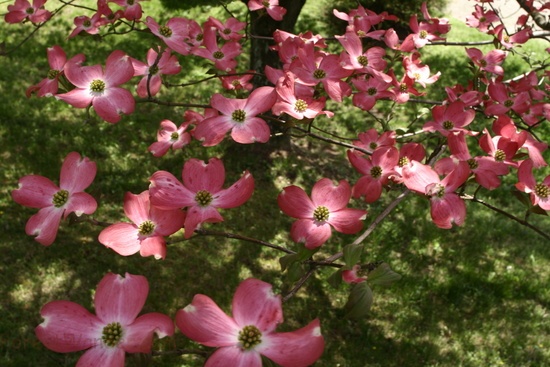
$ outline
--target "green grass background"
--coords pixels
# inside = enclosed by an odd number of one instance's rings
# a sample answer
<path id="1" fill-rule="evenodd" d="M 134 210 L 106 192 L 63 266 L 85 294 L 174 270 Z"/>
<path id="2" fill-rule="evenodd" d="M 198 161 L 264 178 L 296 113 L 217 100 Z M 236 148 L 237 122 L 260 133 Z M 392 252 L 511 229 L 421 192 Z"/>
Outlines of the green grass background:
<path id="1" fill-rule="evenodd" d="M 106 272 L 142 274 L 149 279 L 151 290 L 143 312 L 162 312 L 172 316 L 198 293 L 208 294 L 228 312 L 235 287 L 244 279 L 252 276 L 272 283 L 276 292 L 286 294 L 293 284 L 280 272 L 278 258 L 283 254 L 254 244 L 216 237 L 198 237 L 184 242 L 178 233 L 165 261 L 137 256 L 121 257 L 96 241 L 101 228 L 90 224 L 63 222 L 54 245 L 43 247 L 23 232 L 26 221 L 36 210 L 23 208 L 12 201 L 10 193 L 23 175 L 40 174 L 57 182 L 63 157 L 76 150 L 99 164 L 96 180 L 87 191 L 97 199 L 100 206 L 93 218 L 112 222 L 124 220 L 122 201 L 125 191 L 138 193 L 148 188 L 148 177 L 157 170 L 167 170 L 179 177 L 183 162 L 192 157 L 206 159 L 216 156 L 225 162 L 228 184 L 237 180 L 245 169 L 255 176 L 256 188 L 253 198 L 241 208 L 223 211 L 224 222 L 207 228 L 238 233 L 293 248 L 288 233 L 292 221 L 279 211 L 275 199 L 282 188 L 294 183 L 308 190 L 321 177 L 354 181 L 359 177 L 343 160 L 345 149 L 297 137 L 290 143 L 274 137 L 272 150 L 257 145 L 241 146 L 226 140 L 219 147 L 204 149 L 196 141 L 187 148 L 158 159 L 147 152 L 161 120 L 167 117 L 178 124 L 185 109 L 138 103 L 135 113 L 112 125 L 52 99 L 25 98 L 25 88 L 38 82 L 47 72 L 46 47 L 60 43 L 70 56 L 83 51 L 89 65 L 102 62 L 114 47 L 141 59 L 156 40 L 144 33 L 101 39 L 80 36 L 67 42 L 66 36 L 72 27 L 66 20 L 81 13 L 72 9 L 7 56 L 0 58 L 0 179 L 2 189 L 0 199 L 0 366 L 73 366 L 80 353 L 58 354 L 45 349 L 34 336 L 34 328 L 42 321 L 38 310 L 49 301 L 63 299 L 74 301 L 92 310 L 93 290 Z M 284 304 L 285 322 L 279 330 L 294 330 L 319 317 L 327 344 L 325 353 L 315 366 L 550 366 L 550 250 L 548 241 L 529 230 L 485 208 L 468 202 L 468 216 L 465 226 L 441 231 L 429 219 L 429 203 L 422 198 L 409 195 L 365 242 L 364 262 L 385 261 L 404 278 L 389 288 L 375 288 L 375 301 L 370 314 L 361 320 L 345 320 L 342 309 L 350 288 L 332 289 L 326 282 L 330 269 L 319 270 L 293 298 Z M 441 99 L 443 86 L 468 80 L 467 61 L 463 47 L 434 47 L 423 49 L 423 60 L 442 75 L 429 97 Z M 349 138 L 376 125 L 371 116 L 346 107 L 331 119 L 322 120 L 321 125 Z M 160 99 L 207 104 L 211 93 L 222 89 L 216 80 L 189 88 L 162 91 Z M 177 14 L 203 21 L 207 15 L 226 17 L 222 7 L 195 8 L 184 13 L 166 11 L 153 1 L 142 3 L 147 14 L 162 22 Z M 525 209 L 509 197 L 516 178 L 510 176 L 499 189 L 481 197 L 521 217 Z M 165 353 L 152 359 L 153 366 L 201 366 L 205 360 L 202 356 Z M 194 58 L 179 58 L 185 72 L 170 80 L 181 83 L 203 77 L 210 64 Z M 9 50 L 32 30 L 30 25 L 0 25 L 0 38 Z M 327 9 L 309 2 L 299 24 L 321 33 L 324 26 L 319 20 Z M 186 348 L 206 350 L 177 333 L 173 337 L 155 341 L 154 350 L 163 351 Z M 396 122 L 405 125 L 423 110 L 419 107 L 382 106 L 383 113 L 394 112 Z M 334 234 L 333 239 L 322 248 L 318 258 L 340 251 L 353 237 Z M 477 40 L 478 33 L 454 21 L 449 41 Z M 367 206 L 359 200 L 350 205 L 369 209 L 368 224 L 398 192 L 388 192 L 384 201 Z M 521 71 L 521 56 L 509 56 L 504 67 L 512 73 Z M 542 56 L 544 42 L 531 42 L 520 51 Z M 533 223 L 548 230 L 548 219 L 532 216 Z M 244 8 L 232 2 L 229 9 L 243 15 Z M 135 359 L 128 358 L 127 366 L 139 365 Z M 2 3 L 0 13 L 5 11 L 7 4 Z"/>

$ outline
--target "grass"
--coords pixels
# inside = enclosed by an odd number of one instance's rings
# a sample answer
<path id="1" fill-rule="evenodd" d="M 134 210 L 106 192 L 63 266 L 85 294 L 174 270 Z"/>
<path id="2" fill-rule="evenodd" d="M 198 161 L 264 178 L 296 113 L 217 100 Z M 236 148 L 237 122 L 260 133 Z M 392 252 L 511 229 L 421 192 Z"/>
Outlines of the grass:
<path id="1" fill-rule="evenodd" d="M 91 310 L 93 290 L 106 272 L 142 274 L 149 279 L 151 290 L 143 312 L 162 312 L 172 316 L 198 293 L 207 294 L 229 312 L 232 295 L 239 282 L 251 276 L 270 282 L 276 292 L 286 294 L 293 285 L 279 269 L 279 252 L 256 245 L 218 237 L 198 237 L 183 242 L 179 233 L 164 262 L 138 256 L 120 257 L 96 241 L 101 228 L 87 223 L 63 222 L 54 245 L 45 248 L 24 233 L 25 222 L 36 210 L 23 208 L 12 201 L 10 195 L 20 177 L 35 173 L 58 181 L 60 164 L 69 151 L 77 151 L 97 162 L 99 175 L 88 190 L 100 203 L 95 219 L 113 222 L 124 220 L 121 201 L 126 191 L 138 193 L 148 188 L 148 177 L 157 170 L 167 170 L 178 176 L 185 159 L 219 157 L 225 162 L 228 183 L 234 182 L 248 168 L 255 178 L 256 188 L 252 199 L 240 208 L 222 212 L 226 221 L 206 228 L 243 234 L 283 246 L 294 247 L 287 236 L 292 220 L 280 213 L 275 199 L 282 188 L 294 183 L 308 189 L 322 176 L 355 181 L 359 176 L 342 160 L 344 149 L 304 139 L 282 141 L 270 150 L 257 145 L 243 146 L 226 141 L 216 148 L 204 149 L 196 141 L 183 151 L 173 152 L 158 160 L 146 152 L 161 119 L 168 118 L 179 123 L 184 108 L 165 109 L 151 104 L 138 104 L 136 112 L 114 125 L 99 121 L 52 99 L 25 98 L 24 89 L 40 80 L 47 71 L 45 47 L 62 43 L 69 56 L 84 51 L 90 65 L 104 60 L 111 50 L 111 41 L 134 57 L 143 56 L 154 40 L 148 34 L 135 34 L 132 42 L 117 40 L 98 41 L 88 36 L 65 42 L 67 24 L 61 21 L 41 32 L 7 57 L 0 58 L 0 131 L 1 147 L 0 248 L 4 257 L 0 265 L 0 365 L 8 367 L 31 366 L 47 367 L 75 365 L 80 353 L 60 354 L 46 350 L 34 336 L 34 328 L 42 321 L 38 311 L 47 302 L 59 299 L 72 300 Z M 430 223 L 427 200 L 410 194 L 366 241 L 363 262 L 385 261 L 404 278 L 389 288 L 375 288 L 375 302 L 368 316 L 359 320 L 344 319 L 342 309 L 350 288 L 332 289 L 325 280 L 333 273 L 327 268 L 316 273 L 299 293 L 284 305 L 285 321 L 280 330 L 294 330 L 319 317 L 327 344 L 324 355 L 316 366 L 360 367 L 365 366 L 550 366 L 550 289 L 550 243 L 526 228 L 474 203 L 468 203 L 468 216 L 465 226 L 442 231 Z M 426 62 L 451 80 L 466 83 L 463 48 L 426 48 Z M 373 118 L 347 108 L 333 118 L 323 120 L 322 126 L 347 137 L 376 125 Z M 219 84 L 214 80 L 202 86 L 162 92 L 161 98 L 207 104 L 212 90 L 219 90 Z M 511 178 L 498 190 L 481 197 L 522 217 L 524 209 L 519 202 L 508 200 L 515 178 Z M 166 354 L 152 358 L 154 366 L 201 366 L 205 360 L 200 356 Z M 177 332 L 174 337 L 155 341 L 155 351 L 200 347 Z M 31 27 L 0 25 L 0 37 L 9 46 L 22 39 Z M 201 77 L 208 65 L 181 58 L 185 71 L 182 82 Z M 337 252 L 354 238 L 337 234 L 322 248 L 322 255 Z M 399 192 L 390 191 L 382 203 L 370 205 L 367 226 Z M 146 1 L 146 11 L 156 19 L 168 19 L 170 12 Z M 477 32 L 457 26 L 450 37 L 471 40 Z M 395 120 L 407 121 L 421 112 L 400 108 Z M 320 7 L 307 8 L 305 21 L 313 24 Z M 534 216 L 529 220 L 542 228 L 548 227 L 548 218 Z M 197 19 L 206 18 L 198 7 L 183 15 Z M 210 8 L 208 15 L 223 16 L 223 8 Z M 528 44 L 521 50 L 539 52 L 540 46 Z M 362 201 L 353 201 L 351 207 L 366 207 Z M 128 358 L 127 366 L 138 366 L 138 361 Z M 505 63 L 521 63 L 510 57 Z"/>

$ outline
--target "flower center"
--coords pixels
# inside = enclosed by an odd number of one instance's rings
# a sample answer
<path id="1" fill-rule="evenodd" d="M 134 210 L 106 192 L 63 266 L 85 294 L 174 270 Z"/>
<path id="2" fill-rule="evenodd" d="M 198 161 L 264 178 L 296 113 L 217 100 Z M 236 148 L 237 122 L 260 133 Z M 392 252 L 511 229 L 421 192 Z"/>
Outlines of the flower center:
<path id="1" fill-rule="evenodd" d="M 91 82 L 89 87 L 92 92 L 97 93 L 102 93 L 105 89 L 105 82 L 99 79 L 96 79 Z"/>
<path id="2" fill-rule="evenodd" d="M 501 161 L 505 160 L 506 156 L 505 152 L 503 150 L 499 149 L 497 149 L 494 154 L 494 157 L 495 161 Z"/>
<path id="3" fill-rule="evenodd" d="M 92 24 L 90 20 L 86 20 L 83 22 L 83 26 L 86 28 L 92 27 L 91 26 Z"/>
<path id="4" fill-rule="evenodd" d="M 366 32 L 362 30 L 358 30 L 357 33 L 358 37 L 362 38 L 365 37 L 366 37 Z"/>
<path id="5" fill-rule="evenodd" d="M 241 84 L 239 80 L 234 80 L 230 83 L 235 87 L 237 88 L 242 86 L 241 85 Z"/>
<path id="6" fill-rule="evenodd" d="M 326 72 L 324 70 L 320 69 L 316 69 L 313 73 L 313 77 L 317 79 L 322 79 L 326 77 Z"/>
<path id="7" fill-rule="evenodd" d="M 379 145 L 375 142 L 371 142 L 369 145 L 369 148 L 373 150 L 375 150 L 378 146 Z"/>
<path id="8" fill-rule="evenodd" d="M 410 162 L 408 158 L 409 157 L 404 156 L 404 157 L 399 158 L 398 162 L 398 166 L 401 167 L 403 167 L 409 164 Z"/>
<path id="9" fill-rule="evenodd" d="M 32 7 L 28 7 L 30 8 L 27 8 L 25 12 L 30 15 L 31 14 L 32 14 L 34 13 L 34 9 Z"/>
<path id="10" fill-rule="evenodd" d="M 158 73 L 159 71 L 159 67 L 156 65 L 152 65 L 154 66 L 149 67 L 149 73 L 150 75 L 154 75 Z"/>
<path id="11" fill-rule="evenodd" d="M 364 67 L 368 65 L 368 58 L 366 56 L 362 55 L 361 55 L 357 57 L 357 61 L 360 65 L 364 66 Z"/>
<path id="12" fill-rule="evenodd" d="M 408 91 L 408 87 L 406 83 L 401 83 L 399 87 L 399 91 L 402 93 L 404 93 Z"/>
<path id="13" fill-rule="evenodd" d="M 169 27 L 165 26 L 161 26 L 160 28 L 159 26 L 159 32 L 162 36 L 167 38 L 172 36 L 172 31 Z"/>
<path id="14" fill-rule="evenodd" d="M 240 123 L 244 122 L 246 117 L 246 113 L 244 110 L 238 109 L 239 110 L 235 110 L 232 114 L 232 119 L 237 122 L 241 122 Z"/>
<path id="15" fill-rule="evenodd" d="M 201 190 L 196 193 L 195 200 L 199 205 L 204 207 L 209 205 L 212 202 L 213 198 L 211 194 L 207 191 L 205 190 Z"/>
<path id="16" fill-rule="evenodd" d="M 314 220 L 321 222 L 327 221 L 329 219 L 329 215 L 330 213 L 327 207 L 323 206 L 319 206 L 314 210 L 313 215 Z"/>
<path id="17" fill-rule="evenodd" d="M 179 138 L 179 133 L 177 132 L 173 132 L 170 137 L 170 139 L 175 141 L 176 140 Z"/>
<path id="18" fill-rule="evenodd" d="M 421 32 L 420 30 L 419 36 L 421 39 L 425 39 L 428 35 L 428 32 L 426 30 L 422 30 Z"/>
<path id="19" fill-rule="evenodd" d="M 115 347 L 121 341 L 122 337 L 122 325 L 118 322 L 113 322 L 103 327 L 103 332 L 102 339 L 103 343 L 110 347 Z"/>
<path id="20" fill-rule="evenodd" d="M 269 1 L 265 0 L 267 1 L 263 1 L 262 4 L 264 7 L 268 8 L 270 5 Z"/>
<path id="21" fill-rule="evenodd" d="M 507 35 L 506 34 L 503 38 L 504 42 L 508 43 L 510 41 L 510 37 Z"/>
<path id="22" fill-rule="evenodd" d="M 215 52 L 212 55 L 214 58 L 219 60 L 223 58 L 224 57 L 224 53 L 219 50 Z"/>
<path id="23" fill-rule="evenodd" d="M 201 33 L 197 35 L 195 39 L 200 42 L 201 41 L 203 40 L 204 35 Z"/>
<path id="24" fill-rule="evenodd" d="M 301 113 L 305 112 L 307 110 L 308 106 L 307 102 L 301 99 L 297 99 L 294 106 L 295 111 Z"/>
<path id="25" fill-rule="evenodd" d="M 550 197 L 550 187 L 540 183 L 535 185 L 535 194 L 540 198 L 545 199 L 549 197 Z"/>
<path id="26" fill-rule="evenodd" d="M 57 77 L 61 72 L 61 71 L 53 69 L 50 69 L 48 73 L 47 78 L 51 80 L 56 79 Z"/>
<path id="27" fill-rule="evenodd" d="M 440 198 L 444 197 L 445 193 L 445 188 L 443 185 L 439 184 L 432 184 L 427 187 L 427 195 L 431 197 L 436 197 Z"/>
<path id="28" fill-rule="evenodd" d="M 483 23 L 484 22 L 488 19 L 484 16 L 482 16 L 479 18 L 479 22 Z"/>
<path id="29" fill-rule="evenodd" d="M 371 96 L 375 95 L 377 93 L 377 89 L 374 87 L 370 87 L 369 89 L 368 87 L 367 93 Z"/>
<path id="30" fill-rule="evenodd" d="M 513 106 L 514 102 L 511 100 L 506 100 L 504 103 L 505 106 L 509 108 Z"/>
<path id="31" fill-rule="evenodd" d="M 370 171 L 371 177 L 375 178 L 379 178 L 382 174 L 382 168 L 378 166 L 374 166 L 376 167 L 372 167 Z"/>
<path id="32" fill-rule="evenodd" d="M 227 28 L 225 28 L 222 32 L 227 35 L 231 33 L 231 29 Z"/>
<path id="33" fill-rule="evenodd" d="M 134 0 L 127 0 L 127 4 L 130 5 L 134 5 Z"/>
<path id="34" fill-rule="evenodd" d="M 449 130 L 453 129 L 454 125 L 452 121 L 451 121 L 448 120 L 443 122 L 442 127 L 447 130 Z"/>
<path id="35" fill-rule="evenodd" d="M 69 192 L 66 190 L 61 190 L 54 194 L 52 200 L 52 204 L 57 208 L 59 208 L 66 204 L 68 200 L 69 196 Z"/>
<path id="36" fill-rule="evenodd" d="M 154 232 L 155 228 L 155 224 L 152 221 L 148 220 L 143 222 L 139 225 L 138 230 L 139 234 L 145 236 L 150 235 Z"/>
<path id="37" fill-rule="evenodd" d="M 487 61 L 483 59 L 481 60 L 479 60 L 479 62 L 482 67 L 486 67 L 487 65 Z"/>
<path id="38" fill-rule="evenodd" d="M 473 170 L 477 168 L 479 167 L 477 166 L 479 166 L 477 161 L 473 158 L 469 159 L 468 158 L 467 162 L 471 170 Z"/>
<path id="39" fill-rule="evenodd" d="M 262 342 L 261 338 L 262 336 L 261 332 L 256 326 L 252 325 L 246 325 L 240 332 L 239 330 L 238 339 L 242 348 L 246 350 L 250 350 L 251 349 Z"/>

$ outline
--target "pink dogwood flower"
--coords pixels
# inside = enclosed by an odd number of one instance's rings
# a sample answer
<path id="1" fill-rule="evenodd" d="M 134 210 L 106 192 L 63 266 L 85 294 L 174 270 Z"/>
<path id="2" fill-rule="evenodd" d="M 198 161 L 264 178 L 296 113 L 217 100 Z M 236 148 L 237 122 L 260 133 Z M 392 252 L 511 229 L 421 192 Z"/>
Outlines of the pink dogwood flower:
<path id="1" fill-rule="evenodd" d="M 476 48 L 466 48 L 466 51 L 469 57 L 475 65 L 477 65 L 481 70 L 498 75 L 504 75 L 504 70 L 501 65 L 507 55 L 506 51 L 495 49 L 490 51 L 485 55 L 483 55 L 482 51 Z"/>
<path id="2" fill-rule="evenodd" d="M 87 158 L 82 158 L 78 152 L 70 152 L 64 160 L 61 170 L 59 187 L 50 180 L 42 176 L 34 175 L 25 176 L 19 180 L 19 188 L 11 192 L 13 200 L 23 206 L 40 209 L 37 214 L 33 215 L 28 221 L 25 229 L 27 234 L 36 236 L 35 240 L 46 246 L 50 245 L 55 241 L 61 218 L 66 218 L 72 211 L 78 216 L 85 214 L 92 214 L 97 208 L 97 201 L 90 195 L 82 191 L 94 181 L 96 170 L 96 164 Z"/>
<path id="3" fill-rule="evenodd" d="M 262 367 L 262 355 L 283 367 L 304 367 L 312 365 L 323 353 L 325 342 L 321 333 L 319 320 L 315 319 L 306 326 L 291 332 L 275 332 L 276 327 L 283 321 L 281 296 L 273 294 L 272 285 L 256 279 L 250 278 L 241 282 L 234 295 L 232 303 L 232 317 L 225 314 L 210 297 L 202 294 L 195 295 L 191 303 L 177 312 L 175 320 L 177 326 L 186 337 L 206 346 L 219 348 L 206 361 L 205 367 L 222 366 Z"/>
<path id="4" fill-rule="evenodd" d="M 162 83 L 161 75 L 172 75 L 177 74 L 181 71 L 181 67 L 176 56 L 171 54 L 171 49 L 165 49 L 160 58 L 158 58 L 158 52 L 151 48 L 148 50 L 146 58 L 147 63 L 144 63 L 138 60 L 132 58 L 131 60 L 134 71 L 134 76 L 138 76 L 145 75 L 138 84 L 137 89 L 137 93 L 139 97 L 144 98 L 148 97 L 150 92 L 150 96 L 155 96 L 160 90 Z"/>
<path id="5" fill-rule="evenodd" d="M 227 209 L 243 205 L 251 196 L 254 189 L 254 179 L 248 171 L 236 182 L 227 189 L 222 189 L 225 179 L 225 169 L 222 161 L 216 158 L 212 158 L 206 163 L 200 160 L 192 158 L 185 163 L 182 172 L 183 185 L 171 173 L 164 171 L 157 171 L 150 178 L 151 184 L 149 190 L 152 204 L 162 209 L 187 208 L 187 214 L 184 225 L 185 231 L 185 238 L 190 238 L 197 227 L 205 222 L 214 223 L 223 221 L 223 217 L 218 213 L 218 208 Z"/>
<path id="6" fill-rule="evenodd" d="M 533 205 L 537 205 L 541 208 L 547 211 L 550 210 L 550 174 L 541 182 L 537 183 L 533 174 L 533 162 L 530 158 L 521 163 L 518 169 L 518 178 L 519 182 L 515 185 L 518 190 L 529 194 Z"/>
<path id="7" fill-rule="evenodd" d="M 163 41 L 172 50 L 182 55 L 188 55 L 192 47 L 186 41 L 189 36 L 190 27 L 195 22 L 186 18 L 176 17 L 170 18 L 165 25 L 159 25 L 152 17 L 148 16 L 146 19 L 145 24 L 151 31 L 155 35 Z"/>
<path id="8" fill-rule="evenodd" d="M 142 8 L 140 2 L 146 0 L 109 0 L 124 8 L 123 13 L 123 17 L 131 21 L 137 20 L 141 19 L 143 13 Z"/>
<path id="9" fill-rule="evenodd" d="M 234 69 L 238 63 L 234 58 L 241 54 L 242 50 L 241 45 L 235 41 L 228 41 L 219 48 L 216 38 L 216 32 L 215 28 L 209 27 L 204 28 L 204 36 L 203 47 L 197 48 L 192 51 L 193 54 L 204 58 L 214 62 L 214 66 L 218 69 L 228 72 Z"/>
<path id="10" fill-rule="evenodd" d="M 162 210 L 150 205 L 150 198 L 148 190 L 137 195 L 129 192 L 125 194 L 124 201 L 124 211 L 126 215 L 133 223 L 116 223 L 104 229 L 99 235 L 99 242 L 121 255 L 126 256 L 132 255 L 138 252 L 144 257 L 153 255 L 157 259 L 164 259 L 166 256 L 166 245 L 164 237 L 169 236 L 183 227 L 185 217 L 185 213 L 179 209 L 167 210 Z"/>
<path id="11" fill-rule="evenodd" d="M 32 6 L 28 0 L 16 0 L 14 4 L 7 7 L 8 12 L 6 14 L 4 18 L 6 22 L 11 24 L 23 22 L 26 18 L 33 23 L 39 23 L 44 22 L 51 17 L 51 13 L 43 8 L 47 0 L 33 0 Z"/>
<path id="12" fill-rule="evenodd" d="M 293 223 L 290 233 L 291 237 L 295 242 L 304 243 L 306 248 L 312 249 L 322 246 L 331 236 L 333 228 L 340 233 L 351 234 L 357 233 L 363 226 L 362 220 L 366 218 L 367 212 L 363 210 L 347 208 L 352 192 L 349 183 L 343 180 L 336 186 L 329 178 L 322 178 L 312 188 L 311 200 L 302 188 L 293 185 L 286 187 L 278 197 L 278 205 L 284 213 L 298 220 Z"/>
<path id="13" fill-rule="evenodd" d="M 284 15 L 286 14 L 287 10 L 281 6 L 279 6 L 279 0 L 249 0 L 247 5 L 250 11 L 256 11 L 261 9 L 265 9 L 268 15 L 272 18 L 277 21 L 281 21 Z"/>
<path id="14" fill-rule="evenodd" d="M 475 5 L 475 10 L 471 15 L 466 17 L 466 24 L 471 27 L 477 29 L 482 32 L 488 32 L 488 27 L 492 25 L 492 23 L 499 21 L 498 15 L 492 10 L 485 11 L 483 7 L 479 5 Z"/>
<path id="15" fill-rule="evenodd" d="M 212 107 L 222 114 L 204 120 L 197 126 L 194 136 L 197 140 L 203 141 L 203 146 L 213 146 L 219 144 L 223 139 L 226 133 L 231 129 L 231 136 L 234 141 L 243 144 L 250 144 L 256 142 L 264 143 L 268 141 L 270 137 L 270 129 L 266 122 L 256 115 L 264 112 L 269 111 L 277 99 L 277 95 L 273 87 L 259 87 L 252 92 L 248 98 L 244 99 L 233 99 L 227 98 L 220 94 L 214 94 L 210 103 Z"/>
<path id="16" fill-rule="evenodd" d="M 151 353 L 154 333 L 160 338 L 173 335 L 175 329 L 172 319 L 166 315 L 154 312 L 138 316 L 145 303 L 150 288 L 147 279 L 143 276 L 126 273 L 124 277 L 118 274 L 108 273 L 101 279 L 94 296 L 96 316 L 80 305 L 70 301 L 60 300 L 50 302 L 43 306 L 40 313 L 44 320 L 35 330 L 35 334 L 45 347 L 59 353 L 66 353 L 87 350 L 79 359 L 77 366 L 124 367 L 125 353 Z"/>
<path id="17" fill-rule="evenodd" d="M 464 131 L 471 135 L 473 133 L 464 128 L 472 122 L 475 116 L 475 111 L 472 109 L 467 109 L 464 103 L 460 99 L 447 105 L 437 106 L 432 108 L 432 114 L 433 120 L 424 124 L 423 129 L 425 131 L 432 132 L 437 131 L 444 136 L 448 136 L 452 132 Z"/>
<path id="18" fill-rule="evenodd" d="M 72 38 L 78 35 L 80 32 L 85 31 L 86 33 L 94 35 L 99 33 L 99 28 L 105 24 L 104 20 L 101 13 L 97 11 L 91 18 L 85 15 L 74 17 L 74 25 L 76 26 L 70 34 L 68 38 Z"/>
<path id="19" fill-rule="evenodd" d="M 367 280 L 367 276 L 361 273 L 367 273 L 361 267 L 361 266 L 357 264 L 353 266 L 351 270 L 343 270 L 341 276 L 342 274 L 342 280 L 347 283 L 350 284 L 355 284 L 364 282 Z"/>
<path id="20" fill-rule="evenodd" d="M 185 131 L 191 123 L 190 119 L 185 121 L 178 127 L 170 120 L 163 120 L 160 124 L 160 128 L 157 133 L 157 139 L 158 141 L 150 145 L 148 149 L 155 157 L 160 157 L 166 154 L 171 147 L 174 150 L 180 149 L 187 145 L 191 142 L 191 134 Z"/>
<path id="21" fill-rule="evenodd" d="M 91 104 L 98 115 L 107 122 L 115 123 L 121 120 L 121 113 L 130 114 L 134 111 L 135 103 L 133 95 L 127 90 L 118 86 L 128 81 L 134 76 L 134 69 L 128 55 L 119 50 L 114 50 L 107 59 L 105 70 L 99 65 L 89 66 L 82 66 L 75 62 L 67 63 L 65 67 L 65 75 L 70 82 L 77 87 L 67 93 L 55 95 L 56 98 L 62 100 L 75 107 L 79 108 L 83 108 L 87 107 Z"/>

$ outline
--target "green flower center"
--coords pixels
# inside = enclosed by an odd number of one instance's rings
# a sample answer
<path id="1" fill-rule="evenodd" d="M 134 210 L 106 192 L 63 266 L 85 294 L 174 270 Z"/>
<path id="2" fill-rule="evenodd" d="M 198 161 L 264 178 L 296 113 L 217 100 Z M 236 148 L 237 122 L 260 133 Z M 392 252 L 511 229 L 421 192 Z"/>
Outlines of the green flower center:
<path id="1" fill-rule="evenodd" d="M 103 81 L 99 79 L 96 79 L 91 82 L 89 87 L 92 92 L 98 93 L 102 93 L 105 89 L 106 86 L 104 81 Z"/>
<path id="2" fill-rule="evenodd" d="M 436 184 L 430 191 L 429 195 L 432 197 L 436 197 L 440 198 L 444 197 L 445 193 L 445 188 L 444 186 L 440 184 Z"/>
<path id="3" fill-rule="evenodd" d="M 319 206 L 314 210 L 313 215 L 314 220 L 321 222 L 327 221 L 329 219 L 329 215 L 330 213 L 327 207 L 323 206 Z"/>
<path id="4" fill-rule="evenodd" d="M 134 0 L 127 0 L 127 4 L 130 5 L 134 5 Z"/>
<path id="5" fill-rule="evenodd" d="M 360 65 L 364 66 L 364 67 L 368 65 L 368 58 L 366 56 L 362 55 L 361 55 L 357 57 L 357 61 Z"/>
<path id="6" fill-rule="evenodd" d="M 199 205 L 204 207 L 209 205 L 212 202 L 213 198 L 211 194 L 207 191 L 205 190 L 201 190 L 196 193 L 195 200 Z"/>
<path id="7" fill-rule="evenodd" d="M 148 220 L 143 222 L 139 225 L 138 230 L 139 234 L 145 236 L 150 235 L 154 232 L 155 228 L 155 224 L 152 221 Z"/>
<path id="8" fill-rule="evenodd" d="M 550 187 L 540 183 L 535 185 L 535 194 L 540 198 L 545 199 L 549 197 L 550 197 Z"/>
<path id="9" fill-rule="evenodd" d="M 428 32 L 426 30 L 422 30 L 421 32 L 420 30 L 419 36 L 421 39 L 425 39 L 428 35 Z"/>
<path id="10" fill-rule="evenodd" d="M 164 37 L 169 38 L 167 37 L 171 37 L 172 33 L 172 31 L 169 27 L 165 26 L 161 26 L 159 29 L 159 33 Z"/>
<path id="11" fill-rule="evenodd" d="M 230 83 L 235 87 L 240 87 L 241 85 L 240 81 L 238 80 L 234 80 Z"/>
<path id="12" fill-rule="evenodd" d="M 170 139 L 175 141 L 176 140 L 179 138 L 179 133 L 177 132 L 173 132 L 170 137 Z"/>
<path id="13" fill-rule="evenodd" d="M 269 1 L 263 1 L 262 4 L 264 7 L 268 8 L 270 5 Z"/>
<path id="14" fill-rule="evenodd" d="M 362 30 L 358 30 L 357 33 L 358 37 L 362 38 L 365 37 L 366 37 L 366 32 Z"/>
<path id="15" fill-rule="evenodd" d="M 154 65 L 149 68 L 149 73 L 150 75 L 154 75 L 158 73 L 159 71 L 159 67 L 156 65 Z"/>
<path id="16" fill-rule="evenodd" d="M 50 69 L 48 73 L 47 78 L 51 80 L 56 79 L 57 77 L 61 72 L 61 71 L 53 69 Z"/>
<path id="17" fill-rule="evenodd" d="M 222 32 L 227 35 L 231 33 L 231 29 L 227 28 L 225 28 Z"/>
<path id="18" fill-rule="evenodd" d="M 30 8 L 27 8 L 25 12 L 27 13 L 25 14 L 29 14 L 29 15 L 34 13 L 34 9 L 32 7 L 28 7 Z"/>
<path id="19" fill-rule="evenodd" d="M 481 23 L 486 21 L 488 19 L 486 17 L 482 16 L 479 18 L 479 22 L 481 22 Z"/>
<path id="20" fill-rule="evenodd" d="M 57 208 L 59 208 L 66 204 L 68 200 L 69 196 L 69 191 L 65 190 L 62 189 L 53 195 L 52 202 L 53 205 Z"/>
<path id="21" fill-rule="evenodd" d="M 201 33 L 196 36 L 196 40 L 200 42 L 201 41 L 203 40 L 204 35 Z"/>
<path id="22" fill-rule="evenodd" d="M 495 161 L 504 161 L 506 159 L 506 155 L 504 151 L 500 149 L 497 149 L 494 154 L 494 157 Z"/>
<path id="23" fill-rule="evenodd" d="M 305 112 L 307 110 L 308 106 L 307 102 L 301 99 L 297 99 L 295 103 L 294 108 L 295 111 L 301 113 Z"/>
<path id="24" fill-rule="evenodd" d="M 453 129 L 454 125 L 455 124 L 451 121 L 448 120 L 443 122 L 442 127 L 447 130 L 449 130 Z"/>
<path id="25" fill-rule="evenodd" d="M 122 337 L 122 325 L 118 322 L 113 322 L 103 327 L 103 332 L 102 339 L 103 343 L 110 347 L 115 347 L 121 341 Z"/>
<path id="26" fill-rule="evenodd" d="M 212 56 L 216 59 L 220 60 L 220 59 L 224 58 L 224 53 L 218 50 L 219 51 L 214 52 Z"/>
<path id="27" fill-rule="evenodd" d="M 479 61 L 479 62 L 482 67 L 486 67 L 487 65 L 487 61 L 482 59 L 482 60 Z"/>
<path id="28" fill-rule="evenodd" d="M 240 122 L 240 123 L 244 122 L 246 117 L 246 113 L 244 110 L 238 109 L 239 110 L 235 110 L 232 114 L 232 119 L 236 122 Z"/>
<path id="29" fill-rule="evenodd" d="M 505 106 L 509 108 L 513 106 L 514 102 L 511 100 L 506 100 L 504 103 Z"/>
<path id="30" fill-rule="evenodd" d="M 322 79 L 326 77 L 326 72 L 324 70 L 320 69 L 316 69 L 313 73 L 314 78 L 318 79 Z"/>
<path id="31" fill-rule="evenodd" d="M 399 158 L 398 162 L 398 166 L 401 167 L 403 167 L 409 164 L 410 162 L 408 158 L 409 157 L 404 156 L 404 157 Z"/>
<path id="32" fill-rule="evenodd" d="M 478 168 L 479 164 L 478 163 L 475 159 L 471 158 L 472 159 L 468 159 L 467 162 L 470 168 L 470 169 L 474 170 L 474 169 Z"/>
<path id="33" fill-rule="evenodd" d="M 508 43 L 510 41 L 510 37 L 507 35 L 506 34 L 503 38 L 504 42 Z"/>
<path id="34" fill-rule="evenodd" d="M 83 22 L 83 26 L 86 28 L 92 27 L 91 26 L 92 24 L 90 20 L 86 20 Z"/>
<path id="35" fill-rule="evenodd" d="M 252 325 L 246 325 L 240 332 L 239 330 L 238 339 L 242 348 L 246 350 L 249 350 L 253 348 L 257 345 L 263 341 L 261 339 L 262 335 L 260 331 L 256 326 Z"/>
<path id="36" fill-rule="evenodd" d="M 374 166 L 376 167 L 372 167 L 370 171 L 371 177 L 375 178 L 379 178 L 382 174 L 382 168 L 378 166 Z"/>
<path id="37" fill-rule="evenodd" d="M 376 94 L 377 93 L 377 89 L 374 87 L 370 87 L 369 89 L 368 87 L 367 93 L 372 96 Z"/>
<path id="38" fill-rule="evenodd" d="M 408 91 L 408 87 L 406 83 L 401 83 L 399 87 L 400 92 L 403 93 L 407 92 Z"/>

